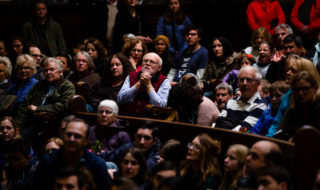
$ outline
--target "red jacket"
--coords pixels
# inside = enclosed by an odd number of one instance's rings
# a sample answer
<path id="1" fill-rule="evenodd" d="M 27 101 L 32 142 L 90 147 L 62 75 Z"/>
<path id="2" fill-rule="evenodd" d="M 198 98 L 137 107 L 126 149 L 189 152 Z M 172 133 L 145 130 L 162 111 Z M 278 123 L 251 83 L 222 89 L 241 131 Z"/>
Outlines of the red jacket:
<path id="1" fill-rule="evenodd" d="M 320 29 L 320 0 L 315 0 L 316 4 L 316 6 L 313 5 L 311 10 L 310 13 L 310 21 L 308 26 L 308 30 L 311 32 L 313 32 Z M 299 30 L 301 30 L 303 25 L 303 24 L 299 19 L 299 15 L 298 17 L 299 11 L 299 9 L 301 6 L 305 1 L 306 0 L 296 0 L 290 16 L 290 20 L 294 27 L 295 27 Z"/>
<path id="2" fill-rule="evenodd" d="M 271 24 L 272 20 L 277 19 L 278 19 L 277 26 L 283 23 L 285 23 L 285 16 L 281 7 L 281 6 L 278 1 L 266 0 L 255 0 L 249 4 L 247 8 L 247 21 L 249 25 L 252 30 L 253 31 L 260 27 L 264 27 L 267 28 L 268 32 L 274 35 L 275 31 L 275 27 L 271 28 Z"/>

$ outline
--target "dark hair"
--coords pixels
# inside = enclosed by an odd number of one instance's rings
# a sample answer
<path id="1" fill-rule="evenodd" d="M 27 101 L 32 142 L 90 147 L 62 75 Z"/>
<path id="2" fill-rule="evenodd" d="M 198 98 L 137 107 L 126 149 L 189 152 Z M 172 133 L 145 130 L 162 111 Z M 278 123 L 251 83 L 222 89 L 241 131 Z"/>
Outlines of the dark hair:
<path id="1" fill-rule="evenodd" d="M 124 80 L 129 74 L 130 72 L 134 71 L 134 70 L 129 60 L 125 55 L 121 53 L 117 53 L 117 54 L 112 55 L 107 62 L 106 67 L 102 76 L 101 83 L 107 85 L 113 84 L 111 83 L 114 82 L 114 79 L 110 69 L 111 65 L 111 60 L 114 58 L 118 58 L 122 65 L 123 69 L 122 79 Z"/>
<path id="2" fill-rule="evenodd" d="M 295 42 L 295 45 L 300 48 L 303 46 L 302 38 L 299 36 L 294 34 L 290 34 L 284 38 L 283 42 L 284 44 L 286 43 Z"/>
<path id="3" fill-rule="evenodd" d="M 176 171 L 177 167 L 176 166 L 173 162 L 167 161 L 163 161 L 165 162 L 161 162 L 154 167 L 152 171 L 153 176 L 160 171 L 167 170 L 172 170 Z"/>
<path id="4" fill-rule="evenodd" d="M 213 48 L 213 42 L 216 40 L 220 41 L 222 45 L 223 50 L 223 54 L 225 58 L 231 56 L 233 54 L 234 50 L 231 42 L 226 38 L 222 36 L 218 37 L 213 37 L 212 41 L 210 42 L 212 42 L 210 46 L 209 57 L 211 57 L 213 59 L 217 59 L 217 58 L 214 54 L 212 50 Z"/>
<path id="5" fill-rule="evenodd" d="M 27 141 L 23 139 L 15 139 L 11 141 L 9 145 L 8 152 L 12 152 L 10 153 L 17 152 L 21 152 L 23 156 L 27 158 L 30 154 L 31 148 L 31 144 Z"/>
<path id="6" fill-rule="evenodd" d="M 264 155 L 266 161 L 273 165 L 279 166 L 283 165 L 283 157 L 282 152 L 275 149 L 271 149 L 269 152 Z"/>
<path id="7" fill-rule="evenodd" d="M 140 129 L 148 129 L 152 131 L 151 135 L 152 135 L 153 138 L 157 138 L 158 137 L 159 127 L 158 129 L 157 124 L 151 121 L 147 121 L 146 123 L 141 126 L 137 128 L 137 132 L 139 128 Z"/>
<path id="8" fill-rule="evenodd" d="M 275 47 L 273 44 L 267 41 L 263 41 L 263 43 L 262 41 L 259 47 L 259 49 L 261 45 L 264 44 L 268 45 L 271 53 L 272 55 L 274 53 Z"/>
<path id="9" fill-rule="evenodd" d="M 139 190 L 138 186 L 136 185 L 134 181 L 128 178 L 124 177 L 115 177 L 114 181 L 113 179 L 112 182 L 111 187 L 114 186 L 115 186 L 120 190 Z"/>
<path id="10" fill-rule="evenodd" d="M 291 178 L 289 173 L 286 169 L 281 166 L 272 166 L 268 167 L 258 170 L 258 180 L 260 175 L 260 177 L 265 176 L 269 176 L 276 180 L 278 182 L 276 183 L 286 182 L 288 186 L 287 189 L 291 189 Z M 258 182 L 259 184 L 259 181 Z"/>
<path id="11" fill-rule="evenodd" d="M 284 81 L 277 81 L 273 83 L 272 83 L 269 89 L 269 91 L 270 93 L 275 91 L 277 90 L 284 94 L 285 93 L 290 89 L 290 85 Z"/>
<path id="12" fill-rule="evenodd" d="M 101 41 L 97 39 L 90 37 L 85 45 L 85 48 L 86 50 L 89 43 L 93 44 L 96 49 L 96 50 L 98 53 L 98 60 L 106 60 L 107 58 L 107 54 L 108 54 L 107 50 Z"/>
<path id="13" fill-rule="evenodd" d="M 128 153 L 130 153 L 132 157 L 138 161 L 139 165 L 139 171 L 137 175 L 138 176 L 135 176 L 133 180 L 138 184 L 136 185 L 140 185 L 144 183 L 149 180 L 150 176 L 147 166 L 145 158 L 143 152 L 138 148 L 133 147 L 128 149 L 121 159 L 121 162 Z M 120 168 L 120 172 L 122 170 L 121 166 Z"/>
<path id="14" fill-rule="evenodd" d="M 182 3 L 181 0 L 178 0 L 180 4 L 180 8 L 177 13 L 173 13 L 170 11 L 169 4 L 171 0 L 167 0 L 166 3 L 166 9 L 163 16 L 165 22 L 170 25 L 174 23 L 176 20 L 177 24 L 183 24 L 184 20 L 185 22 L 186 17 L 184 13 L 181 8 Z"/>
<path id="15" fill-rule="evenodd" d="M 202 29 L 200 27 L 193 25 L 189 25 L 191 26 L 187 26 L 184 31 L 184 35 L 186 35 L 192 30 L 196 30 L 199 37 L 200 39 L 202 36 Z"/>
<path id="16" fill-rule="evenodd" d="M 170 139 L 164 144 L 160 151 L 160 155 L 165 161 L 169 161 L 174 163 L 177 166 L 179 166 L 181 162 L 185 157 L 185 152 L 186 154 L 185 148 L 180 141 L 174 139 Z"/>
<path id="17" fill-rule="evenodd" d="M 67 128 L 70 123 L 73 122 L 79 122 L 85 124 L 86 130 L 86 139 L 89 135 L 89 126 L 85 120 L 84 120 L 76 117 L 72 119 L 67 123 L 66 128 Z"/>

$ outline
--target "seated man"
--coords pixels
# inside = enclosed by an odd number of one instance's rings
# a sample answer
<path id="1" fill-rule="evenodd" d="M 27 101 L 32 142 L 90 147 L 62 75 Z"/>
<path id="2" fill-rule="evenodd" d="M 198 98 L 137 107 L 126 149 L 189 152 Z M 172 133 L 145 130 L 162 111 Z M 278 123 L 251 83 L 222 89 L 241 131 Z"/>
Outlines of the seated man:
<path id="1" fill-rule="evenodd" d="M 215 103 L 219 110 L 221 112 L 223 108 L 224 108 L 227 103 L 229 99 L 233 97 L 233 90 L 232 86 L 228 84 L 223 82 L 216 86 L 215 91 Z"/>
<path id="2" fill-rule="evenodd" d="M 270 166 L 272 167 L 265 168 L 260 171 L 259 171 L 257 179 L 258 183 L 258 189 L 261 190 L 275 189 L 282 190 L 288 190 L 292 188 L 291 180 L 290 176 L 288 172 L 285 168 L 277 166 Z"/>
<path id="3" fill-rule="evenodd" d="M 31 46 L 30 44 L 28 51 L 29 49 L 29 55 L 36 61 L 37 67 L 37 72 L 34 77 L 38 80 L 43 80 L 44 78 L 43 74 L 43 70 L 41 66 L 41 64 L 43 56 L 41 52 L 41 51 L 37 45 L 32 44 Z"/>
<path id="4" fill-rule="evenodd" d="M 129 143 L 126 144 L 103 155 L 101 156 L 103 156 L 105 160 L 115 162 L 120 161 L 120 158 L 126 153 L 129 148 L 134 147 L 139 148 L 144 154 L 149 171 L 153 171 L 151 170 L 158 164 L 160 157 L 159 158 L 160 152 L 160 145 L 161 147 L 160 141 L 157 136 L 158 127 L 157 129 L 152 123 L 149 123 L 139 128 L 138 127 L 137 131 L 135 135 L 135 139 L 133 142 Z"/>
<path id="5" fill-rule="evenodd" d="M 47 112 L 53 115 L 58 118 L 66 114 L 69 100 L 75 93 L 75 88 L 71 82 L 67 80 L 63 79 L 62 75 L 63 69 L 63 65 L 60 60 L 53 58 L 48 58 L 44 63 L 44 75 L 45 79 L 35 84 L 31 89 L 26 96 L 24 100 L 19 106 L 17 113 L 16 119 L 19 125 L 22 129 L 22 133 L 23 137 L 30 141 L 34 143 L 35 138 L 41 130 L 37 124 L 37 120 L 35 120 L 35 115 L 40 112 Z"/>
<path id="6" fill-rule="evenodd" d="M 87 123 L 84 120 L 76 118 L 67 124 L 66 129 L 64 136 L 64 147 L 58 150 L 44 156 L 43 160 L 39 163 L 34 179 L 34 185 L 36 190 L 45 189 L 51 189 L 52 185 L 54 185 L 50 183 L 53 181 L 54 175 L 59 168 L 63 168 L 70 167 L 78 169 L 84 167 L 90 171 L 92 175 L 97 188 L 97 190 L 103 190 L 108 189 L 109 181 L 106 165 L 103 159 L 88 151 L 86 148 L 89 131 Z"/>
<path id="7" fill-rule="evenodd" d="M 149 104 L 161 106 L 166 106 L 168 97 L 169 91 L 171 87 L 169 81 L 160 73 L 162 66 L 162 60 L 158 54 L 154 53 L 149 53 L 144 55 L 142 65 L 141 72 L 131 72 L 125 81 L 117 97 L 118 104 L 120 104 L 120 114 L 126 114 L 140 116 L 145 112 L 145 105 Z"/>
<path id="8" fill-rule="evenodd" d="M 220 114 L 216 122 L 216 126 L 218 127 L 231 129 L 235 131 L 240 131 L 245 132 L 252 129 L 251 128 L 255 125 L 263 111 L 267 108 L 267 104 L 260 96 L 258 89 L 259 84 L 262 77 L 258 70 L 252 66 L 246 66 L 241 68 L 238 75 L 239 88 L 241 93 L 241 95 L 231 99 L 227 103 L 227 104 Z M 223 121 L 227 120 L 231 121 L 233 122 L 228 122 L 228 126 L 222 126 Z"/>

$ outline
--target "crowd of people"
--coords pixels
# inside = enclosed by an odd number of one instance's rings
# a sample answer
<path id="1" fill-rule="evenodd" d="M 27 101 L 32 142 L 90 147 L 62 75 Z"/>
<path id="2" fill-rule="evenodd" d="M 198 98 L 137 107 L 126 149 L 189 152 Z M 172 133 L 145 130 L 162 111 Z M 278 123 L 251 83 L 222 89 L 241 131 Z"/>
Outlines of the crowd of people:
<path id="1" fill-rule="evenodd" d="M 14 37 L 9 44 L 0 39 L 0 151 L 1 189 L 91 189 L 133 189 L 150 190 L 179 189 L 207 189 L 220 190 L 243 189 L 295 189 L 289 173 L 284 166 L 284 155 L 278 144 L 263 139 L 248 147 L 240 143 L 231 145 L 226 152 L 222 151 L 221 141 L 214 139 L 207 134 L 195 134 L 193 140 L 185 147 L 183 142 L 173 139 L 164 142 L 159 138 L 157 126 L 151 122 L 140 126 L 133 133 L 128 122 L 117 118 L 118 115 L 147 117 L 146 108 L 148 104 L 163 107 L 169 107 L 177 111 L 180 122 L 231 130 L 240 133 L 250 133 L 295 142 L 296 131 L 303 125 L 310 125 L 320 130 L 320 22 L 318 1 L 296 0 L 288 23 L 278 0 L 254 0 L 247 7 L 247 20 L 252 32 L 249 46 L 238 52 L 225 36 L 213 36 L 209 41 L 210 47 L 203 47 L 202 30 L 182 10 L 181 0 L 168 0 L 164 14 L 158 20 L 155 34 L 150 33 L 138 0 L 111 0 L 102 5 L 92 17 L 100 17 L 91 23 L 92 34 L 68 52 L 61 27 L 48 13 L 47 5 L 40 1 L 35 3 L 33 16 L 21 27 L 21 35 Z M 97 115 L 96 125 L 89 126 L 87 121 L 68 114 L 69 100 L 76 94 L 82 96 L 86 102 L 86 110 Z M 41 112 L 61 123 L 55 128 L 46 129 L 41 122 Z M 302 39 L 317 40 L 309 50 Z M 315 189 L 319 189 L 320 177 L 319 172 L 315 178 Z"/>

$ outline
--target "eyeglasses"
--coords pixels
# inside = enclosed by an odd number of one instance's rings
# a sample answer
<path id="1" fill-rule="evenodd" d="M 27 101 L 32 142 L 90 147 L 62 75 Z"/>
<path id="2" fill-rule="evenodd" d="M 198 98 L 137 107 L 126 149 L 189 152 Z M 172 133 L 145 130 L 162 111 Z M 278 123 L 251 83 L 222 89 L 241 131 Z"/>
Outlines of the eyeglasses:
<path id="1" fill-rule="evenodd" d="M 78 63 L 82 63 L 80 62 L 84 63 L 88 63 L 88 61 L 84 59 L 77 59 L 76 62 Z"/>
<path id="2" fill-rule="evenodd" d="M 107 114 L 111 114 L 114 113 L 110 110 L 99 110 L 98 113 L 101 114 L 105 113 Z"/>
<path id="3" fill-rule="evenodd" d="M 195 150 L 200 150 L 201 149 L 200 145 L 192 143 L 188 143 L 187 146 L 189 148 L 193 148 Z"/>
<path id="4" fill-rule="evenodd" d="M 141 53 L 143 52 L 143 50 L 137 49 L 131 49 L 130 51 L 134 53 L 134 52 Z"/>
<path id="5" fill-rule="evenodd" d="M 158 64 L 156 62 L 150 59 L 143 59 L 143 63 Z"/>
<path id="6" fill-rule="evenodd" d="M 244 83 L 245 79 L 247 82 L 248 83 L 252 83 L 257 80 L 252 78 L 248 78 L 242 77 L 244 78 L 240 78 L 238 79 L 240 83 Z"/>

